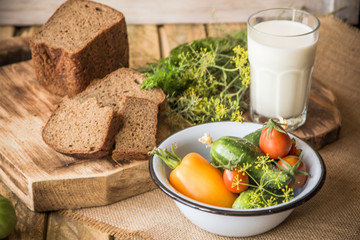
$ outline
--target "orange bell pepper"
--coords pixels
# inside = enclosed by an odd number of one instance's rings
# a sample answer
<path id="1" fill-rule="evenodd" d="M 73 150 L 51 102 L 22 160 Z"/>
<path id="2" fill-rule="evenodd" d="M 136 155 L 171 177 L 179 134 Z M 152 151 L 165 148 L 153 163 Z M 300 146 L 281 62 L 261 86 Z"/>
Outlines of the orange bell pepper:
<path id="1" fill-rule="evenodd" d="M 224 184 L 221 171 L 210 164 L 207 160 L 197 153 L 188 153 L 182 160 L 177 156 L 172 148 L 173 152 L 171 153 L 165 149 L 165 152 L 160 149 L 154 149 L 153 153 L 161 158 L 172 170 L 169 177 L 170 184 L 179 192 L 186 196 L 198 201 L 204 203 L 220 207 L 226 207 L 231 208 L 233 203 L 237 197 L 237 195 L 229 191 Z"/>

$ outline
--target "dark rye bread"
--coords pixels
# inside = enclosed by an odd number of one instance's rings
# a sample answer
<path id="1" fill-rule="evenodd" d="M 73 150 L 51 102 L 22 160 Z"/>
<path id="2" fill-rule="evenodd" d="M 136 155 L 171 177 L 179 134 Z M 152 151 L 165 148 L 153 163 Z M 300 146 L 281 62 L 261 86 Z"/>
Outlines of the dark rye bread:
<path id="1" fill-rule="evenodd" d="M 112 158 L 116 161 L 139 160 L 145 160 L 149 158 L 149 153 L 156 145 L 157 122 L 158 110 L 158 105 L 151 101 L 143 98 L 125 96 L 123 115 L 123 125 L 121 129 L 115 137 L 115 148 L 112 154 Z"/>
<path id="2" fill-rule="evenodd" d="M 95 83 L 91 85 L 85 90 L 77 95 L 75 98 L 84 99 L 95 97 L 101 106 L 110 106 L 114 107 L 115 111 L 120 112 L 122 111 L 122 101 L 125 96 L 130 96 L 147 99 L 153 102 L 158 105 L 161 105 L 165 99 L 165 95 L 160 88 L 156 88 L 149 90 L 141 90 L 141 84 L 145 77 L 137 71 L 127 68 L 121 68 L 109 74 L 104 78 L 99 80 Z"/>
<path id="3" fill-rule="evenodd" d="M 132 124 L 140 124 L 147 127 L 152 126 L 148 129 L 144 129 L 144 131 L 138 131 L 138 136 L 134 135 L 134 140 L 130 140 L 130 137 L 125 138 L 131 142 L 136 142 L 140 139 L 151 139 L 152 144 L 146 142 L 146 151 L 142 148 L 135 149 L 134 147 L 128 150 L 119 148 L 119 141 L 122 137 L 116 137 L 115 143 L 117 147 L 116 148 L 113 155 L 114 159 L 119 160 L 130 160 L 130 158 L 139 160 L 149 158 L 143 154 L 148 150 L 150 146 L 154 147 L 156 136 L 156 124 L 158 116 L 157 116 L 159 108 L 164 102 L 165 98 L 163 91 L 159 88 L 148 90 L 141 90 L 141 83 L 146 78 L 138 72 L 127 68 L 121 68 L 108 75 L 104 78 L 91 85 L 85 90 L 77 95 L 75 98 L 83 101 L 89 98 L 95 98 L 101 106 L 110 106 L 114 108 L 116 115 L 122 116 L 122 126 L 118 134 L 128 134 L 133 125 Z M 124 119 L 124 114 L 129 114 L 130 111 L 138 112 L 138 117 L 135 116 L 131 123 L 127 123 Z M 128 157 L 123 155 L 125 152 L 129 154 Z M 149 114 L 144 117 L 143 114 Z"/>
<path id="4" fill-rule="evenodd" d="M 115 135 L 121 132 L 127 133 L 134 126 L 126 123 L 123 115 L 129 111 L 137 112 L 139 120 L 135 117 L 131 117 L 132 124 L 144 126 L 147 129 L 138 130 L 135 139 L 151 139 L 145 146 L 153 146 L 152 141 L 156 139 L 156 127 L 159 105 L 164 102 L 165 96 L 161 89 L 141 90 L 140 84 L 145 78 L 139 73 L 133 70 L 126 68 L 121 68 L 117 70 L 87 87 L 84 91 L 71 98 L 64 98 L 64 100 L 55 111 L 43 129 L 43 138 L 45 142 L 56 150 L 60 152 L 82 158 L 96 158 L 110 154 L 114 146 Z M 138 160 L 144 159 L 143 149 L 139 147 L 137 154 L 132 147 L 128 152 Z M 109 112 L 112 112 L 111 121 L 108 117 Z M 90 144 L 90 135 L 92 140 L 97 144 Z M 91 121 L 97 121 L 96 124 L 101 122 L 101 125 L 96 125 Z"/>
<path id="5" fill-rule="evenodd" d="M 129 49 L 126 25 L 124 16 L 122 13 L 102 4 L 83 0 L 68 0 L 58 8 L 50 18 L 30 40 L 30 44 L 34 67 L 38 80 L 42 86 L 52 93 L 62 96 L 68 95 L 73 96 L 86 88 L 93 79 L 98 78 L 102 78 L 120 67 L 128 67 L 129 63 Z"/>
<path id="6" fill-rule="evenodd" d="M 44 142 L 57 151 L 69 155 L 79 158 L 99 158 L 110 154 L 113 148 L 115 135 L 118 131 L 120 126 L 120 118 L 115 117 L 113 108 L 109 107 L 103 107 L 98 104 L 95 98 L 90 98 L 84 101 L 80 101 L 66 98 L 64 100 L 53 113 L 44 127 L 42 133 L 42 135 Z"/>

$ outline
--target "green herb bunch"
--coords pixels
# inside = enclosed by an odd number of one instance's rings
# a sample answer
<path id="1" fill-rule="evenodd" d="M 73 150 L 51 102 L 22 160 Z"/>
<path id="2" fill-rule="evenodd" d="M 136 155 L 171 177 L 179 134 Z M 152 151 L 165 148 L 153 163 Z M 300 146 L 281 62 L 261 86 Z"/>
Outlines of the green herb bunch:
<path id="1" fill-rule="evenodd" d="M 161 59 L 157 63 L 152 65 L 144 74 L 147 78 L 142 84 L 142 89 L 150 89 L 155 87 L 159 87 L 164 91 L 167 96 L 168 114 L 177 114 L 190 123 L 194 125 L 200 123 L 226 120 L 235 121 L 243 121 L 243 111 L 247 108 L 246 99 L 246 91 L 250 83 L 250 73 L 246 47 L 246 32 L 242 31 L 220 38 L 213 38 L 209 37 L 178 46 L 171 51 L 169 57 Z"/>

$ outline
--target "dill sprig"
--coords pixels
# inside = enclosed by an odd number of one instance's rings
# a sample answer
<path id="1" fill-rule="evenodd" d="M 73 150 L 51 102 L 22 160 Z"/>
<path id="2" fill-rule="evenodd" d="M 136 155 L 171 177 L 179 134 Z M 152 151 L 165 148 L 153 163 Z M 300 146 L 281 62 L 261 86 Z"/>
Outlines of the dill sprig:
<path id="1" fill-rule="evenodd" d="M 152 65 L 144 74 L 147 78 L 142 84 L 142 89 L 150 89 L 156 87 L 160 87 L 167 96 L 168 115 L 176 114 L 179 115 L 185 120 L 194 125 L 200 123 L 228 120 L 242 122 L 243 118 L 242 114 L 247 109 L 246 98 L 246 92 L 250 83 L 250 73 L 246 47 L 246 31 L 242 31 L 220 38 L 213 38 L 209 37 L 178 46 L 171 51 L 169 57 L 161 59 L 157 63 Z"/>
<path id="2" fill-rule="evenodd" d="M 278 183 L 278 189 L 268 188 L 268 186 L 273 184 L 279 182 L 282 174 L 285 173 L 279 172 L 271 177 L 272 181 L 267 180 L 266 174 L 274 174 L 273 171 L 270 171 L 270 166 L 273 160 L 266 156 L 259 156 L 255 162 L 253 163 L 255 168 L 262 168 L 264 171 L 264 175 L 257 181 L 248 170 L 253 164 L 245 164 L 241 167 L 236 167 L 247 174 L 251 180 L 251 183 L 248 184 L 244 183 L 238 183 L 249 186 L 249 189 L 242 193 L 240 193 L 245 195 L 241 197 L 234 204 L 233 208 L 259 208 L 272 206 L 289 201 L 294 198 L 294 193 L 293 188 L 288 186 L 282 187 Z"/>

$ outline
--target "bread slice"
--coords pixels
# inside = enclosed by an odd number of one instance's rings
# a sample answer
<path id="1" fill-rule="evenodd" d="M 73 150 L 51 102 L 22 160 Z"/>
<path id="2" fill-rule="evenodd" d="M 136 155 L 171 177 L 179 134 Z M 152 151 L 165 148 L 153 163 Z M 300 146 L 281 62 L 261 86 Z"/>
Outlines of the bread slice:
<path id="1" fill-rule="evenodd" d="M 128 67 L 129 63 L 129 50 L 126 24 L 124 15 L 120 12 L 102 4 L 90 1 L 82 0 L 68 0 L 58 8 L 55 12 L 49 19 L 30 40 L 30 44 L 35 72 L 40 83 L 45 88 L 52 93 L 62 96 L 68 95 L 73 96 L 86 88 L 93 79 L 98 78 L 102 78 L 120 67 Z"/>
<path id="2" fill-rule="evenodd" d="M 84 101 L 89 98 L 95 98 L 101 106 L 112 106 L 117 116 L 122 116 L 122 127 L 117 135 L 115 142 L 116 146 L 112 156 L 114 160 L 118 161 L 125 160 L 136 160 L 148 159 L 147 152 L 155 147 L 156 139 L 158 112 L 159 106 L 163 104 L 165 99 L 165 95 L 161 89 L 141 90 L 141 83 L 146 78 L 138 72 L 127 68 L 121 68 L 108 75 L 104 78 L 91 85 L 85 90 L 74 97 L 80 101 Z"/>
<path id="3" fill-rule="evenodd" d="M 112 157 L 115 161 L 138 160 L 145 160 L 149 158 L 149 153 L 156 145 L 157 122 L 158 112 L 158 105 L 151 101 L 143 98 L 133 97 L 125 97 L 123 115 L 123 125 L 119 132 L 115 138 L 115 149 L 112 153 Z"/>
<path id="4" fill-rule="evenodd" d="M 141 83 L 146 77 L 134 70 L 127 68 L 121 68 L 109 74 L 104 78 L 99 80 L 95 83 L 90 86 L 85 90 L 77 95 L 76 98 L 85 99 L 95 97 L 101 106 L 110 106 L 114 107 L 115 111 L 121 112 L 123 108 L 122 103 L 124 97 L 130 96 L 147 99 L 153 102 L 158 106 L 164 103 L 165 95 L 161 89 L 159 88 L 149 90 L 145 90 L 141 89 Z"/>
<path id="5" fill-rule="evenodd" d="M 90 98 L 84 101 L 80 101 L 66 98 L 64 100 L 53 113 L 43 129 L 42 134 L 44 142 L 59 152 L 80 158 L 97 158 L 109 155 L 113 148 L 115 135 L 118 131 L 120 127 L 120 118 L 115 117 L 113 108 L 109 107 L 103 107 L 98 104 L 95 98 Z"/>
<path id="6" fill-rule="evenodd" d="M 119 144 L 116 144 L 116 150 L 114 154 L 116 160 L 128 160 L 132 159 L 139 160 L 147 158 L 147 152 L 153 148 L 156 143 L 157 121 L 159 105 L 163 103 L 165 99 L 165 95 L 161 89 L 143 90 L 140 87 L 141 82 L 145 79 L 141 74 L 133 70 L 126 68 L 121 68 L 92 84 L 82 92 L 71 98 L 64 98 L 64 100 L 55 111 L 43 129 L 43 139 L 51 147 L 60 152 L 82 158 L 96 158 L 108 155 L 113 151 L 115 134 L 125 134 L 126 138 L 118 137 L 116 141 L 122 144 L 124 148 L 119 148 Z M 136 129 L 136 134 L 130 138 L 127 134 L 131 134 L 129 129 Z M 140 139 L 144 140 L 144 146 L 134 145 Z M 127 114 L 127 120 L 123 116 Z M 122 141 L 126 139 L 127 144 Z M 136 115 L 130 115 L 131 112 Z"/>

